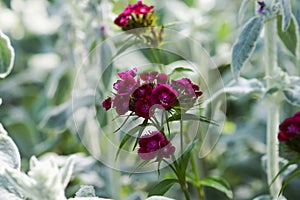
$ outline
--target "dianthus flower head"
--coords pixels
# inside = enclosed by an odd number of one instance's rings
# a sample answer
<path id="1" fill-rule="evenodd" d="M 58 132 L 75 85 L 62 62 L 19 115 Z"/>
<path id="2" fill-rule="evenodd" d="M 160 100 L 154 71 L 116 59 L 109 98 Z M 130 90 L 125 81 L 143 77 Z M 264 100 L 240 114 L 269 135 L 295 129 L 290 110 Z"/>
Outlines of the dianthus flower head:
<path id="1" fill-rule="evenodd" d="M 154 6 L 149 6 L 142 3 L 142 1 L 138 1 L 138 2 L 134 4 L 130 4 L 124 9 L 122 13 L 120 13 L 114 21 L 114 23 L 123 29 L 124 31 L 133 29 L 138 28 L 148 27 L 153 25 L 154 20 L 153 15 L 154 10 Z"/>
<path id="2" fill-rule="evenodd" d="M 283 142 L 293 138 L 297 136 L 296 135 L 300 133 L 300 115 L 299 117 L 297 113 L 294 116 L 286 119 L 280 124 L 279 129 L 280 131 L 278 135 L 278 138 L 280 142 Z"/>
<path id="3" fill-rule="evenodd" d="M 155 88 L 153 90 L 151 96 L 152 103 L 153 105 L 157 104 L 162 106 L 163 107 L 167 110 L 171 108 L 177 99 L 178 93 L 177 91 L 173 89 L 170 85 L 166 84 L 160 84 Z"/>
<path id="4" fill-rule="evenodd" d="M 109 110 L 111 108 L 112 102 L 112 98 L 110 97 L 106 99 L 102 102 L 102 107 L 106 109 L 107 110 Z"/>

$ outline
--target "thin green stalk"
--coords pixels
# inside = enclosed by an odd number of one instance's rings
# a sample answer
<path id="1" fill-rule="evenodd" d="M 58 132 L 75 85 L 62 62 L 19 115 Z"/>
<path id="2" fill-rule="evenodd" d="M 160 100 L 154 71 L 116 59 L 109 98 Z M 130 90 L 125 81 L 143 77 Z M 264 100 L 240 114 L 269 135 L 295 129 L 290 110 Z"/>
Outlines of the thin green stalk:
<path id="1" fill-rule="evenodd" d="M 183 147 L 183 121 L 181 117 L 180 120 L 180 147 L 181 155 L 183 155 L 183 150 L 184 152 Z"/>
<path id="2" fill-rule="evenodd" d="M 199 177 L 197 164 L 195 160 L 195 156 L 194 153 L 191 157 L 191 165 L 193 173 L 197 183 L 199 183 L 200 182 Z M 196 187 L 197 187 L 197 191 L 199 196 L 199 200 L 205 199 L 204 198 L 204 194 L 203 189 L 201 184 L 197 184 Z"/>
<path id="3" fill-rule="evenodd" d="M 278 101 L 279 97 L 277 93 L 273 95 L 268 99 L 267 115 L 268 119 L 267 120 L 267 174 L 268 184 L 270 184 L 276 175 L 279 171 L 279 164 L 278 145 L 277 136 L 279 123 L 280 101 Z M 267 88 L 269 89 L 273 87 L 274 85 L 272 78 L 278 74 L 277 57 L 277 47 L 276 40 L 277 42 L 276 27 L 276 20 L 271 20 L 265 23 L 265 44 L 266 50 L 265 48 L 266 54 L 265 56 L 266 60 L 266 66 Z M 279 193 L 281 186 L 281 181 L 278 177 L 270 187 L 270 194 L 272 198 L 276 197 Z M 268 2 L 272 3 L 273 1 Z"/>
<path id="4" fill-rule="evenodd" d="M 180 182 L 180 183 L 182 190 L 184 193 L 186 200 L 190 200 L 190 196 L 187 188 L 187 184 L 185 180 L 184 182 Z"/>
<path id="5" fill-rule="evenodd" d="M 163 69 L 158 57 L 157 56 L 153 48 L 151 48 L 151 52 L 154 59 L 157 63 L 160 71 L 162 74 L 163 70 Z"/>

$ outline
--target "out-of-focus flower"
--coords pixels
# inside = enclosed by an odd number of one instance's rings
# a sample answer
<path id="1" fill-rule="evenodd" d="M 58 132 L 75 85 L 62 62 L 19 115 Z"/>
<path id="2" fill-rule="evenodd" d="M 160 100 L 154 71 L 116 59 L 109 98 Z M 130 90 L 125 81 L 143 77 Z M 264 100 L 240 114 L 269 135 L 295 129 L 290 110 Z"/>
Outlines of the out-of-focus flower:
<path id="1" fill-rule="evenodd" d="M 139 140 L 139 144 L 138 155 L 144 160 L 150 160 L 156 157 L 157 157 L 157 160 L 161 160 L 163 158 L 168 158 L 173 154 L 175 153 L 175 148 L 171 143 L 169 140 L 165 139 L 164 135 L 160 132 L 156 131 L 154 131 L 150 133 L 150 134 L 142 136 Z"/>
<path id="2" fill-rule="evenodd" d="M 129 105 L 130 97 L 128 96 L 121 96 L 119 95 L 115 97 L 113 103 L 113 107 L 115 107 L 118 114 L 121 115 L 125 114 L 128 110 L 129 112 Z"/>
<path id="3" fill-rule="evenodd" d="M 140 74 L 140 78 L 144 81 L 149 82 L 153 82 L 156 78 L 158 74 L 159 73 L 154 71 L 152 72 L 145 72 Z"/>
<path id="4" fill-rule="evenodd" d="M 133 29 L 138 28 L 148 27 L 152 26 L 154 21 L 153 14 L 154 10 L 154 6 L 149 6 L 142 3 L 142 1 L 138 1 L 138 2 L 134 4 L 130 4 L 124 9 L 122 13 L 118 15 L 116 19 L 115 18 L 114 23 L 123 29 L 124 31 Z"/>
<path id="5" fill-rule="evenodd" d="M 162 106 L 163 107 L 167 110 L 171 108 L 175 102 L 178 95 L 178 92 L 171 87 L 170 85 L 166 84 L 160 84 L 152 91 L 151 100 L 153 105 L 157 104 Z"/>
<path id="6" fill-rule="evenodd" d="M 157 78 L 157 83 L 160 84 L 166 84 L 168 80 L 168 76 L 165 74 L 162 73 L 158 75 Z"/>

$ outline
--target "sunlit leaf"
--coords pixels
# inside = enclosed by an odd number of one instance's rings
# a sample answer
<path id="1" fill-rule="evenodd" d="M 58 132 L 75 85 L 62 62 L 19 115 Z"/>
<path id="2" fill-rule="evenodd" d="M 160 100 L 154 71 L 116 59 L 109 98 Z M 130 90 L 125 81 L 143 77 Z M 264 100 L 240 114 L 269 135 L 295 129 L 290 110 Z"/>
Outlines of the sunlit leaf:
<path id="1" fill-rule="evenodd" d="M 233 47 L 232 52 L 231 64 L 232 70 L 235 76 L 238 77 L 241 69 L 252 54 L 254 50 L 260 34 L 263 27 L 264 21 L 265 20 L 261 17 L 256 16 L 250 19 L 246 25 L 243 28 L 238 38 Z"/>
<path id="2" fill-rule="evenodd" d="M 14 56 L 15 56 L 13 47 L 12 47 L 9 39 L 5 34 L 0 31 L 0 78 L 5 78 L 11 71 L 13 67 L 14 61 Z"/>

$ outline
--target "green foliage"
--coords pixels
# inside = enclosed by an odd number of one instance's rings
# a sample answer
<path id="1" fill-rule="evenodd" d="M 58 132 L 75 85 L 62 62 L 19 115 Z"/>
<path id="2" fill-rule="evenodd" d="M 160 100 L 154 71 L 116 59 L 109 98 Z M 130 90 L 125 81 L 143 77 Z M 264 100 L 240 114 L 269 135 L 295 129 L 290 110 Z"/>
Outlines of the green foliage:
<path id="1" fill-rule="evenodd" d="M 204 186 L 211 187 L 217 189 L 217 190 L 222 192 L 225 193 L 228 198 L 232 199 L 233 197 L 233 193 L 227 181 L 220 177 L 207 177 L 203 179 L 199 182 Z"/>
<path id="2" fill-rule="evenodd" d="M 163 180 L 157 184 L 149 191 L 148 196 L 148 197 L 156 195 L 163 195 L 176 183 L 178 183 L 178 180 L 176 179 L 167 179 Z"/>
<path id="3" fill-rule="evenodd" d="M 297 52 L 299 48 L 299 42 L 300 44 L 299 37 L 299 29 L 298 25 L 294 16 L 291 17 L 290 24 L 286 30 L 286 31 L 283 32 L 282 29 L 285 27 L 282 27 L 280 23 L 283 19 L 282 20 L 282 16 L 278 15 L 277 18 L 277 29 L 278 35 L 281 40 L 287 49 L 295 56 L 299 56 L 299 52 Z"/>

